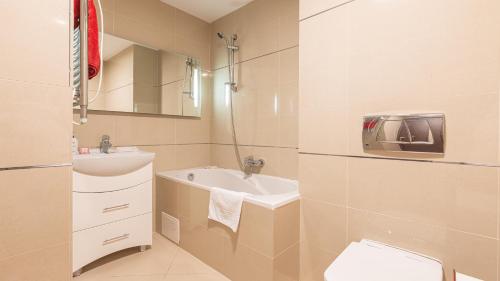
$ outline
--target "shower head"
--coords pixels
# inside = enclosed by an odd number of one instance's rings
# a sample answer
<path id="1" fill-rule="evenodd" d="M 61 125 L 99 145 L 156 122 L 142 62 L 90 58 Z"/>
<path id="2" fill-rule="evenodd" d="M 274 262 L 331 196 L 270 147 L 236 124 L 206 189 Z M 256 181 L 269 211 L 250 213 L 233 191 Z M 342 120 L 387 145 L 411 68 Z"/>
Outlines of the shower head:
<path id="1" fill-rule="evenodd" d="M 220 39 L 224 39 L 225 37 L 223 33 L 222 32 L 218 32 L 217 35 Z"/>

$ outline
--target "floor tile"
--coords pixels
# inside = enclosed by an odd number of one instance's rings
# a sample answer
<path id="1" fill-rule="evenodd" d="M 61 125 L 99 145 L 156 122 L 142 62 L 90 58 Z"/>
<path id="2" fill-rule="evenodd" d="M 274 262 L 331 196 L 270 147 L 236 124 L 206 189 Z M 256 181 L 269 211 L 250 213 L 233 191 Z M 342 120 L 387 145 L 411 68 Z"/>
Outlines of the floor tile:
<path id="1" fill-rule="evenodd" d="M 86 268 L 81 276 L 73 278 L 73 281 L 230 281 L 225 276 L 216 271 L 170 241 L 159 234 L 155 233 L 153 239 L 153 247 L 144 252 L 138 252 L 137 248 L 129 249 L 113 254 L 102 259 Z"/>

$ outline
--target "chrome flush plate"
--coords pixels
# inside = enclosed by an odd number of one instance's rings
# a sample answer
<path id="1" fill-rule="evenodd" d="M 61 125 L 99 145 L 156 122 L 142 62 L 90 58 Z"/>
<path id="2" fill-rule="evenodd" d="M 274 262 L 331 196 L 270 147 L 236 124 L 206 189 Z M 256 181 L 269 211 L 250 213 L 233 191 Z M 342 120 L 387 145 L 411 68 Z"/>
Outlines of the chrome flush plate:
<path id="1" fill-rule="evenodd" d="M 445 148 L 445 118 L 444 114 L 438 113 L 428 113 L 424 114 L 388 115 L 372 115 L 364 117 L 362 138 L 364 151 L 369 153 L 379 151 L 406 152 L 444 154 Z"/>

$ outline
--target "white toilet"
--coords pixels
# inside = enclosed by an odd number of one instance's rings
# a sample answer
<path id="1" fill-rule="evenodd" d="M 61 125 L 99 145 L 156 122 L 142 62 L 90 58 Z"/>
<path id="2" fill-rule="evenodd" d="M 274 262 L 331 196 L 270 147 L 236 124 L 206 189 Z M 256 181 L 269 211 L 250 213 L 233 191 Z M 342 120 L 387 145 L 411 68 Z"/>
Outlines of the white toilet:
<path id="1" fill-rule="evenodd" d="M 442 264 L 438 261 L 428 257 L 403 250 L 372 241 L 366 240 L 351 243 L 333 263 L 329 266 L 324 275 L 325 281 L 443 281 L 443 273 Z"/>

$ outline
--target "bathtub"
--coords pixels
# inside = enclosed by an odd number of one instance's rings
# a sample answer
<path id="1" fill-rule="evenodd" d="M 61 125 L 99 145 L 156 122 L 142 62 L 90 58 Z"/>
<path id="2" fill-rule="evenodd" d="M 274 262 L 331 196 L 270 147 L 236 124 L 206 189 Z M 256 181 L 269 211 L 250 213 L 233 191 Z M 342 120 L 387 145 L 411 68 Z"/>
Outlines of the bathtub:
<path id="1" fill-rule="evenodd" d="M 299 199 L 298 181 L 271 176 L 256 174 L 246 178 L 241 171 L 210 167 L 208 168 L 200 168 L 160 172 L 155 175 L 163 178 L 209 191 L 211 187 L 216 187 L 234 191 L 249 193 L 245 198 L 246 202 L 250 203 L 273 210 Z"/>
<path id="2" fill-rule="evenodd" d="M 234 281 L 255 280 L 299 280 L 298 271 L 289 268 L 298 268 L 299 260 L 300 220 L 300 201 L 297 181 L 270 176 L 255 174 L 247 178 L 239 171 L 211 167 L 161 172 L 156 173 L 156 206 L 155 211 L 156 227 L 162 235 L 177 242 L 179 246 Z M 231 229 L 208 218 L 210 191 L 212 187 L 224 188 L 229 190 L 248 193 L 243 203 L 238 231 L 234 233 Z M 262 268 L 266 264 L 266 270 L 254 270 Z M 179 230 L 171 227 L 176 224 Z"/>

